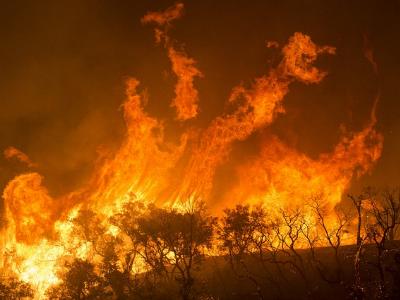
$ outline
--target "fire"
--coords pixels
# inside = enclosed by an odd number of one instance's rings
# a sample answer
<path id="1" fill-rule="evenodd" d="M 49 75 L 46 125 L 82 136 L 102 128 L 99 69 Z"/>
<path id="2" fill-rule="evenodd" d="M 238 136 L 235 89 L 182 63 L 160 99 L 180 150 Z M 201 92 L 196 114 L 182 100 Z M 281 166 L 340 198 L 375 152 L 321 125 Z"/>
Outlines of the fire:
<path id="1" fill-rule="evenodd" d="M 38 242 L 44 236 L 48 236 L 52 230 L 54 215 L 57 211 L 54 200 L 50 197 L 46 188 L 42 186 L 42 177 L 37 173 L 27 173 L 16 177 L 8 184 L 3 193 L 3 197 L 5 200 L 8 228 L 12 227 L 17 241 L 21 241 L 29 244 Z"/>
<path id="2" fill-rule="evenodd" d="M 6 223 L 2 236 L 2 249 L 8 250 L 1 254 L 2 267 L 19 274 L 20 278 L 36 286 L 40 295 L 44 295 L 47 288 L 59 281 L 57 274 L 60 259 L 67 254 L 85 258 L 90 252 L 90 245 L 84 245 L 74 234 L 70 220 L 80 208 L 86 208 L 105 216 L 111 216 L 125 203 L 133 199 L 145 201 L 156 201 L 165 205 L 180 206 L 194 199 L 204 200 L 212 209 L 217 207 L 209 196 L 214 185 L 216 169 L 230 159 L 230 152 L 236 141 L 245 141 L 252 134 L 270 125 L 279 115 L 285 113 L 284 100 L 292 83 L 297 81 L 306 84 L 317 84 L 328 74 L 313 65 L 319 55 L 335 53 L 335 48 L 328 46 L 318 46 L 306 34 L 295 32 L 282 49 L 282 58 L 279 64 L 264 75 L 253 80 L 250 86 L 240 85 L 234 88 L 228 101 L 229 109 L 216 118 L 205 128 L 183 130 L 178 144 L 171 143 L 164 135 L 163 122 L 147 114 L 144 109 L 148 95 L 139 92 L 139 81 L 133 77 L 126 82 L 126 99 L 123 105 L 126 133 L 119 149 L 114 153 L 103 153 L 99 159 L 94 173 L 89 182 L 80 189 L 55 200 L 43 185 L 41 176 L 37 173 L 28 173 L 17 176 L 9 182 L 3 193 Z M 343 136 L 330 153 L 321 154 L 316 160 L 289 147 L 277 137 L 273 136 L 265 140 L 258 156 L 250 158 L 237 168 L 238 178 L 236 186 L 229 195 L 223 196 L 222 206 L 231 206 L 237 203 L 271 203 L 284 206 L 303 201 L 311 193 L 322 193 L 332 207 L 339 202 L 352 180 L 368 172 L 381 155 L 383 138 L 375 129 L 375 107 L 370 120 L 362 131 Z M 169 37 L 171 22 L 183 15 L 183 4 L 179 3 L 163 12 L 150 13 L 143 17 L 142 22 L 155 24 L 156 41 L 164 46 L 176 77 L 175 96 L 170 105 L 176 109 L 178 122 L 196 117 L 200 111 L 198 93 L 193 80 L 203 76 L 196 66 L 196 61 L 192 58 Z M 10 148 L 4 153 L 8 157 L 15 157 L 31 166 L 30 158 L 14 148 Z M 115 229 L 108 224 L 110 233 L 115 235 Z"/>
<path id="3" fill-rule="evenodd" d="M 266 75 L 256 79 L 251 87 L 247 89 L 243 86 L 239 86 L 233 89 L 229 102 L 233 104 L 240 103 L 234 112 L 216 118 L 202 133 L 190 158 L 184 174 L 182 183 L 175 193 L 173 199 L 183 202 L 191 198 L 207 199 L 211 190 L 215 170 L 225 159 L 229 154 L 230 149 L 235 141 L 241 141 L 246 139 L 254 132 L 272 123 L 278 113 L 284 113 L 282 102 L 289 89 L 289 85 L 296 80 L 306 83 L 316 83 L 323 79 L 326 73 L 311 65 L 316 59 L 318 54 L 326 53 L 333 54 L 335 49 L 331 47 L 320 47 L 314 44 L 308 36 L 296 32 L 289 40 L 288 44 L 282 49 L 283 58 L 280 64 Z"/>
<path id="4" fill-rule="evenodd" d="M 366 173 L 380 156 L 382 149 L 382 136 L 373 129 L 373 125 L 369 124 L 363 131 L 342 138 L 331 153 L 321 154 L 318 159 L 314 160 L 305 155 L 290 148 L 276 137 L 272 137 L 262 148 L 260 155 L 238 168 L 239 183 L 234 191 L 228 196 L 232 198 L 232 193 L 237 200 L 247 203 L 256 203 L 260 201 L 269 205 L 291 206 L 296 205 L 301 205 L 305 199 L 310 199 L 316 194 L 322 195 L 324 199 L 330 200 L 328 204 L 332 208 L 341 201 L 343 194 L 348 187 L 352 178 L 357 178 Z"/>
<path id="5" fill-rule="evenodd" d="M 33 162 L 31 160 L 25 153 L 18 149 L 14 147 L 8 147 L 8 148 L 4 150 L 4 155 L 6 159 L 10 159 L 15 158 L 21 162 L 26 164 L 28 167 L 33 168 L 31 167 L 36 167 L 36 164 Z"/>
<path id="6" fill-rule="evenodd" d="M 182 3 L 179 3 L 163 12 L 152 12 L 145 15 L 142 19 L 143 24 L 153 23 L 157 26 L 155 30 L 155 36 L 158 43 L 164 41 L 164 45 L 168 52 L 168 56 L 172 65 L 172 69 L 178 80 L 175 89 L 176 96 L 172 101 L 171 106 L 176 108 L 177 112 L 177 118 L 183 121 L 195 117 L 198 113 L 198 92 L 194 86 L 194 77 L 202 77 L 202 73 L 195 67 L 196 61 L 188 56 L 183 50 L 178 50 L 168 35 L 168 31 L 171 25 L 170 22 L 181 17 L 182 16 L 184 7 Z"/>

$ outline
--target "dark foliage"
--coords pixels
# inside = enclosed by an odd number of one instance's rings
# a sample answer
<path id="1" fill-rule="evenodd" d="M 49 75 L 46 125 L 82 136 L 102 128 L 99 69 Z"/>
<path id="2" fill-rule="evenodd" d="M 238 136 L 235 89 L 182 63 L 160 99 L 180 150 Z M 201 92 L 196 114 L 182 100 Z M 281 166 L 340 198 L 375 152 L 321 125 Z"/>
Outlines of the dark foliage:
<path id="1" fill-rule="evenodd" d="M 0 281 L 0 299 L 5 299 L 3 300 L 10 299 L 8 300 L 25 299 L 32 298 L 33 296 L 33 291 L 31 287 L 27 284 L 12 277 L 10 278 L 2 278 Z"/>
<path id="2" fill-rule="evenodd" d="M 68 249 L 59 275 L 61 282 L 47 291 L 48 299 L 264 299 L 400 299 L 400 243 L 397 238 L 400 221 L 400 193 L 398 189 L 379 191 L 368 188 L 358 196 L 349 195 L 350 206 L 328 209 L 322 196 L 315 196 L 302 207 L 294 207 L 274 210 L 259 206 L 240 205 L 226 210 L 220 219 L 210 216 L 203 204 L 192 205 L 180 210 L 160 208 L 152 204 L 147 205 L 137 201 L 128 202 L 109 219 L 87 210 L 82 210 L 73 221 L 74 234 L 89 249 L 86 260 L 77 259 L 77 249 Z M 13 278 L 0 280 L 0 299 L 27 299 L 33 297 L 33 291 L 28 285 Z M 349 237 L 354 237 L 353 245 L 345 246 L 344 240 Z M 110 233 L 110 224 L 114 227 Z"/>

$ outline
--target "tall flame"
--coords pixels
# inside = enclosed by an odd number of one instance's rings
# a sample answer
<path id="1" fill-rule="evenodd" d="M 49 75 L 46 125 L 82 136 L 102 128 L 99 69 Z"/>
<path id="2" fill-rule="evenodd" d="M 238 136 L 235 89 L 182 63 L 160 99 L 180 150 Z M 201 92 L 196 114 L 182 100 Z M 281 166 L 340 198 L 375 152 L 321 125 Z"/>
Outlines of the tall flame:
<path id="1" fill-rule="evenodd" d="M 239 86 L 233 89 L 229 102 L 234 103 L 240 103 L 234 112 L 216 118 L 202 134 L 191 156 L 183 177 L 182 183 L 175 193 L 173 199 L 180 201 L 185 201 L 189 198 L 200 198 L 204 200 L 208 198 L 212 186 L 214 174 L 217 166 L 221 164 L 228 154 L 233 142 L 247 139 L 255 131 L 272 123 L 278 113 L 283 113 L 282 101 L 289 90 L 289 84 L 296 80 L 306 83 L 317 83 L 323 79 L 326 74 L 311 65 L 317 58 L 318 54 L 325 53 L 333 54 L 335 50 L 331 47 L 320 47 L 314 44 L 309 37 L 301 33 L 295 33 L 289 40 L 282 52 L 283 58 L 279 65 L 270 71 L 268 75 L 257 78 L 249 89 Z"/>
<path id="2" fill-rule="evenodd" d="M 349 186 L 352 178 L 357 178 L 368 172 L 381 155 L 383 143 L 383 136 L 374 130 L 374 123 L 372 120 L 362 131 L 345 136 L 341 140 L 330 153 L 321 154 L 318 159 L 312 159 L 306 155 L 290 148 L 276 137 L 272 137 L 265 142 L 259 155 L 238 168 L 239 185 L 226 197 L 247 203 L 257 203 L 261 201 L 269 205 L 288 206 L 300 205 L 305 201 L 310 199 L 317 194 L 322 195 L 331 209 L 340 202 L 343 194 Z"/>
<path id="3" fill-rule="evenodd" d="M 183 131 L 179 144 L 170 143 L 165 139 L 163 122 L 147 114 L 144 110 L 147 94 L 138 92 L 139 80 L 132 78 L 127 81 L 126 96 L 123 108 L 127 131 L 119 149 L 114 153 L 105 153 L 99 159 L 93 175 L 87 184 L 78 190 L 56 199 L 52 198 L 42 183 L 42 176 L 37 173 L 28 173 L 17 176 L 9 182 L 3 193 L 6 223 L 1 236 L 2 251 L 0 263 L 3 269 L 11 269 L 23 279 L 35 285 L 42 295 L 49 286 L 57 282 L 57 260 L 65 254 L 64 244 L 72 243 L 71 226 L 68 220 L 82 206 L 109 216 L 120 206 L 134 197 L 146 201 L 157 201 L 167 205 L 180 205 L 192 199 L 200 199 L 207 202 L 210 207 L 214 207 L 210 194 L 215 182 L 216 169 L 229 160 L 229 154 L 236 141 L 245 141 L 252 134 L 270 125 L 284 111 L 283 102 L 291 83 L 297 81 L 307 84 L 317 84 L 328 74 L 312 65 L 320 54 L 335 54 L 335 48 L 328 46 L 318 46 L 305 34 L 296 32 L 282 49 L 282 61 L 265 75 L 255 79 L 249 87 L 241 85 L 234 88 L 228 101 L 230 110 L 217 117 L 204 129 Z M 284 205 L 304 200 L 308 193 L 322 192 L 332 206 L 338 203 L 353 179 L 368 172 L 381 155 L 383 138 L 376 130 L 375 103 L 370 120 L 363 130 L 342 137 L 330 153 L 321 154 L 316 160 L 287 146 L 277 137 L 273 136 L 263 142 L 260 153 L 239 166 L 236 186 L 228 195 L 223 197 L 223 205 L 230 205 L 241 202 L 249 203 L 260 202 Z M 199 112 L 197 91 L 194 85 L 194 79 L 203 75 L 195 66 L 196 62 L 175 44 L 168 35 L 172 21 L 183 15 L 183 4 L 179 3 L 163 12 L 152 12 L 143 17 L 142 22 L 155 24 L 156 40 L 164 44 L 177 79 L 172 106 L 176 108 L 177 119 L 181 121 L 196 117 Z M 30 160 L 19 151 L 6 151 L 6 157 L 16 157 L 30 165 Z M 78 252 L 83 258 L 86 252 L 82 247 Z"/>
<path id="4" fill-rule="evenodd" d="M 163 12 L 151 12 L 145 15 L 142 19 L 142 23 L 146 24 L 151 23 L 156 24 L 155 35 L 157 43 L 164 41 L 164 45 L 167 50 L 169 59 L 171 63 L 173 71 L 177 78 L 177 82 L 175 88 L 175 97 L 170 105 L 176 108 L 177 112 L 177 119 L 182 120 L 182 121 L 196 117 L 198 113 L 198 92 L 194 85 L 194 78 L 202 76 L 202 73 L 195 67 L 196 61 L 187 55 L 184 50 L 178 50 L 168 35 L 168 31 L 171 25 L 171 21 L 180 18 L 183 14 L 184 5 L 182 3 L 178 3 Z"/>

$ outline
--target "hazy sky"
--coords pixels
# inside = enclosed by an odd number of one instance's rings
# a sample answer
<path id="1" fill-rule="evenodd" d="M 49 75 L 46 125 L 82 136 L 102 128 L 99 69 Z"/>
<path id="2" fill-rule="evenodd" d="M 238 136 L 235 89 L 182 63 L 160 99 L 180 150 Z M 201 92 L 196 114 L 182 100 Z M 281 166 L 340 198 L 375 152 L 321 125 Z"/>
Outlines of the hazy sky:
<path id="1" fill-rule="evenodd" d="M 124 97 L 124 81 L 129 75 L 138 78 L 150 96 L 146 109 L 151 114 L 166 120 L 174 120 L 174 110 L 168 106 L 173 95 L 174 81 L 164 49 L 155 45 L 152 30 L 140 24 L 140 19 L 148 10 L 161 10 L 173 4 L 173 1 L 137 0 L 82 0 L 32 1 L 2 1 L 0 9 L 1 27 L 0 72 L 0 150 L 12 145 L 27 153 L 39 166 L 37 170 L 43 175 L 52 195 L 59 195 L 79 186 L 90 173 L 98 146 L 116 147 L 125 133 L 120 107 Z M 185 2 L 185 16 L 175 23 L 171 35 L 184 44 L 188 54 L 196 59 L 204 77 L 196 82 L 199 89 L 201 112 L 198 119 L 190 124 L 205 126 L 212 118 L 221 113 L 232 88 L 241 82 L 248 82 L 253 78 L 267 72 L 280 58 L 278 50 L 265 48 L 266 40 L 275 40 L 282 44 L 296 31 L 307 33 L 316 43 L 335 46 L 338 54 L 320 59 L 318 64 L 330 73 L 320 85 L 294 84 L 284 102 L 286 110 L 267 131 L 272 131 L 289 144 L 314 157 L 320 153 L 330 151 L 338 141 L 342 124 L 349 130 L 359 130 L 367 122 L 375 95 L 379 89 L 381 96 L 378 108 L 378 128 L 385 136 L 383 155 L 370 175 L 365 176 L 356 186 L 372 183 L 383 184 L 400 184 L 400 86 L 399 82 L 400 50 L 400 1 L 266 1 L 238 0 L 234 1 L 190 0 Z M 1 189 L 14 175 L 29 170 L 21 164 L 0 159 L 0 183 Z M 378 76 L 363 54 L 364 36 L 373 48 L 378 70 Z M 233 155 L 240 159 L 248 153 L 265 132 L 252 137 L 251 141 L 240 146 Z M 167 135 L 180 126 L 172 122 L 167 124 Z"/>

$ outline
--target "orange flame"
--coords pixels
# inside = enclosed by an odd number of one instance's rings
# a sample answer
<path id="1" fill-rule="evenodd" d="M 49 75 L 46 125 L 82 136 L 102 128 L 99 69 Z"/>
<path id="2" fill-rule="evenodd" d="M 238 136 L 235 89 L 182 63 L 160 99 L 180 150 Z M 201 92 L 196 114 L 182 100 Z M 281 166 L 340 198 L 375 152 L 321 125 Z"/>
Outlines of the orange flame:
<path id="1" fill-rule="evenodd" d="M 52 229 L 52 223 L 56 209 L 52 209 L 54 205 L 53 200 L 49 195 L 47 189 L 42 186 L 42 177 L 37 173 L 27 173 L 16 177 L 8 184 L 3 193 L 3 197 L 5 201 L 7 217 L 10 226 L 15 226 L 15 237 L 17 241 L 22 241 L 26 243 L 35 243 L 45 236 L 49 234 Z"/>
<path id="2" fill-rule="evenodd" d="M 164 11 L 160 12 L 151 12 L 147 14 L 142 18 L 142 22 L 145 23 L 155 23 L 161 26 L 170 25 L 171 21 L 172 21 L 179 18 L 183 15 L 184 4 L 182 3 L 176 3 L 176 4 L 168 8 Z"/>
<path id="3" fill-rule="evenodd" d="M 370 122 L 362 131 L 343 137 L 331 153 L 321 154 L 318 159 L 314 160 L 305 155 L 290 148 L 275 136 L 264 142 L 260 155 L 239 167 L 238 171 L 239 183 L 232 193 L 226 196 L 231 200 L 242 201 L 246 203 L 256 203 L 261 202 L 271 206 L 277 205 L 283 207 L 292 206 L 300 206 L 317 194 L 322 195 L 331 209 L 340 202 L 343 194 L 349 186 L 352 178 L 357 178 L 368 172 L 381 155 L 383 144 L 383 136 L 374 129 L 374 122 Z"/>
<path id="4" fill-rule="evenodd" d="M 128 200 L 132 195 L 144 199 L 155 199 L 158 193 L 167 185 L 168 173 L 176 163 L 182 153 L 186 143 L 187 137 L 186 133 L 182 136 L 180 145 L 176 146 L 164 142 L 163 131 L 163 127 L 159 121 L 149 116 L 143 111 L 142 102 L 144 96 L 137 95 L 136 90 L 139 83 L 136 79 L 130 79 L 127 83 L 127 99 L 124 105 L 124 116 L 127 127 L 127 135 L 121 147 L 113 157 L 105 160 L 100 166 L 88 188 L 84 191 L 83 195 L 91 200 L 91 205 L 105 207 L 109 204 L 113 205 L 118 202 L 123 202 Z"/>
<path id="5" fill-rule="evenodd" d="M 169 37 L 168 32 L 172 21 L 179 18 L 183 15 L 184 4 L 178 3 L 163 12 L 151 12 L 145 15 L 142 19 L 143 24 L 153 23 L 158 26 L 155 30 L 155 35 L 157 43 L 160 43 L 164 39 L 164 45 L 167 50 L 169 59 L 171 63 L 173 71 L 177 78 L 177 82 L 175 88 L 175 97 L 170 106 L 177 108 L 177 120 L 186 120 L 196 117 L 198 113 L 198 92 L 194 85 L 194 79 L 197 77 L 202 77 L 202 73 L 195 67 L 196 61 L 188 56 L 183 50 L 178 50 L 174 47 L 173 43 Z"/>
<path id="6" fill-rule="evenodd" d="M 277 114 L 284 112 L 281 103 L 288 91 L 290 83 L 297 80 L 307 83 L 317 83 L 327 74 L 312 66 L 319 53 L 334 53 L 334 47 L 320 47 L 314 44 L 308 36 L 296 32 L 289 40 L 288 44 L 282 49 L 283 58 L 280 64 L 267 75 L 256 79 L 251 88 L 247 89 L 241 85 L 234 89 L 229 100 L 232 103 L 238 103 L 240 99 L 244 102 L 232 113 L 217 117 L 202 134 L 192 154 L 183 176 L 182 183 L 175 193 L 173 199 L 184 202 L 188 199 L 194 198 L 207 199 L 211 190 L 216 167 L 221 164 L 228 154 L 233 142 L 245 139 L 255 131 L 272 123 Z"/>
<path id="7" fill-rule="evenodd" d="M 26 164 L 28 167 L 32 168 L 37 166 L 36 164 L 32 162 L 28 155 L 25 154 L 25 153 L 18 149 L 14 147 L 10 146 L 4 150 L 4 155 L 6 159 L 10 159 L 15 158 L 19 161 Z"/>
<path id="8" fill-rule="evenodd" d="M 126 136 L 117 152 L 103 154 L 92 177 L 81 189 L 54 200 L 42 183 L 42 177 L 36 173 L 21 174 L 9 182 L 3 193 L 7 226 L 3 229 L 0 261 L 3 268 L 10 268 L 24 280 L 36 285 L 41 295 L 48 287 L 57 282 L 57 260 L 65 254 L 65 245 L 75 244 L 75 254 L 84 257 L 89 251 L 73 238 L 69 220 L 81 206 L 110 217 L 123 204 L 133 198 L 149 201 L 158 201 L 166 205 L 181 205 L 190 200 L 199 199 L 206 201 L 211 208 L 215 206 L 209 198 L 214 185 L 216 169 L 229 159 L 230 151 L 236 141 L 244 141 L 253 133 L 271 124 L 280 113 L 284 113 L 283 102 L 291 83 L 297 81 L 307 84 L 317 84 L 328 74 L 312 65 L 320 54 L 335 54 L 335 47 L 315 45 L 309 36 L 296 32 L 282 49 L 282 61 L 265 75 L 255 79 L 249 87 L 241 85 L 234 88 L 228 101 L 232 112 L 226 112 L 216 118 L 203 130 L 188 130 L 183 133 L 178 144 L 169 143 L 164 136 L 163 123 L 145 112 L 146 94 L 138 94 L 139 81 L 132 78 L 127 81 L 126 100 L 123 105 L 125 122 L 127 129 Z M 343 137 L 331 153 L 321 154 L 318 159 L 313 159 L 287 146 L 275 136 L 265 141 L 260 154 L 239 166 L 237 187 L 229 195 L 224 197 L 224 206 L 242 202 L 251 203 L 260 202 L 284 205 L 303 200 L 307 193 L 322 192 L 332 206 L 339 202 L 351 180 L 368 172 L 381 155 L 383 138 L 375 129 L 375 102 L 370 121 L 363 130 Z M 142 22 L 156 24 L 156 38 L 159 42 L 164 41 L 173 70 L 178 79 L 172 104 L 176 108 L 178 120 L 185 120 L 195 117 L 198 112 L 198 93 L 193 84 L 194 78 L 201 76 L 201 72 L 195 67 L 195 61 L 184 52 L 175 48 L 168 35 L 171 22 L 183 15 L 183 4 L 179 3 L 163 12 L 152 12 L 143 17 Z M 6 153 L 6 157 L 16 157 L 30 165 L 30 159 L 14 148 Z M 7 253 L 11 250 L 15 252 L 11 264 Z"/>

